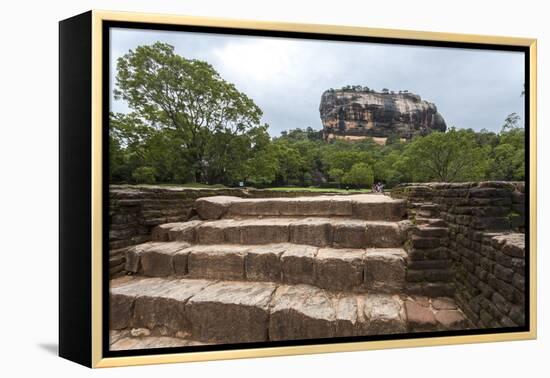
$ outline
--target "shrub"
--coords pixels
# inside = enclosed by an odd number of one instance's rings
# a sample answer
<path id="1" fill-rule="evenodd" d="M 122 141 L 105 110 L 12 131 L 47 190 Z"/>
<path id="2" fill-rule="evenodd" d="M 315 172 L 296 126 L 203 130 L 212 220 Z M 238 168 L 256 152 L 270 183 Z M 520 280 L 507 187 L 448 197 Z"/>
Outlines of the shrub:
<path id="1" fill-rule="evenodd" d="M 373 169 L 365 163 L 355 163 L 352 167 L 342 178 L 342 183 L 347 184 L 358 186 L 368 187 L 372 185 L 374 181 L 374 176 Z"/>
<path id="2" fill-rule="evenodd" d="M 133 180 L 137 183 L 148 184 L 153 184 L 156 182 L 155 173 L 155 169 L 151 167 L 145 166 L 141 167 L 137 167 L 132 174 L 132 176 Z"/>

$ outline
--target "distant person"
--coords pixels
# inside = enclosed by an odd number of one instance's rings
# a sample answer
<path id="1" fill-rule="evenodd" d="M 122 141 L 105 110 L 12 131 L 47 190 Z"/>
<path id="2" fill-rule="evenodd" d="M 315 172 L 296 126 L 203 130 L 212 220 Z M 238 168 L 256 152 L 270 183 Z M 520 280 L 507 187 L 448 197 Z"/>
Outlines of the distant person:
<path id="1" fill-rule="evenodd" d="M 373 193 L 383 193 L 383 189 L 384 185 L 380 182 L 377 182 L 373 184 L 372 189 L 371 189 Z"/>

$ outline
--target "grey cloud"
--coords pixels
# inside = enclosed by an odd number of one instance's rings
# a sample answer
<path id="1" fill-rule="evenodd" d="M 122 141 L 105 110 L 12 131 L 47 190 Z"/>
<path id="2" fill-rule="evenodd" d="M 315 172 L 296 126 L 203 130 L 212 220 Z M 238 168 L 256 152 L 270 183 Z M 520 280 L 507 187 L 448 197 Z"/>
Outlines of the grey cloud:
<path id="1" fill-rule="evenodd" d="M 270 133 L 274 136 L 287 129 L 310 126 L 317 129 L 321 128 L 318 110 L 320 96 L 324 90 L 350 84 L 366 85 L 377 90 L 388 88 L 395 91 L 407 89 L 436 104 L 449 126 L 499 131 L 506 116 L 513 112 L 524 115 L 522 92 L 524 80 L 523 53 L 460 49 L 300 40 L 261 37 L 231 36 L 197 33 L 113 29 L 111 35 L 111 65 L 121 55 L 140 45 L 162 41 L 172 44 L 178 53 L 186 57 L 205 60 L 212 64 L 225 79 L 232 82 L 255 101 L 264 111 L 263 121 L 270 125 Z M 120 101 L 111 100 L 114 111 L 128 111 L 127 106 Z M 114 83 L 114 71 L 110 80 Z"/>

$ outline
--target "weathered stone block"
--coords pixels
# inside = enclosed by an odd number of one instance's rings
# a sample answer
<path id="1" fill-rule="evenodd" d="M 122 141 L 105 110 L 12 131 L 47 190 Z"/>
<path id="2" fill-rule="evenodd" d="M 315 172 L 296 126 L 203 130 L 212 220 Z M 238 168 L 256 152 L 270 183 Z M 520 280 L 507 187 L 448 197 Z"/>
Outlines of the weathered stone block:
<path id="1" fill-rule="evenodd" d="M 242 221 L 240 225 L 241 233 L 241 243 L 246 244 L 257 244 L 280 243 L 285 243 L 289 241 L 289 226 L 290 220 L 283 218 L 278 218 L 276 219 L 270 219 L 248 220 Z"/>
<path id="2" fill-rule="evenodd" d="M 486 310 L 482 309 L 480 312 L 480 319 L 484 327 L 488 328 L 489 327 L 490 327 L 494 320 L 494 319 L 491 314 L 489 314 Z"/>
<path id="3" fill-rule="evenodd" d="M 495 292 L 492 297 L 492 301 L 501 313 L 505 314 L 509 313 L 511 306 L 509 302 L 499 293 Z"/>
<path id="4" fill-rule="evenodd" d="M 461 311 L 457 310 L 443 310 L 435 312 L 435 318 L 442 327 L 447 330 L 458 330 L 465 329 L 467 325 L 467 319 Z"/>
<path id="5" fill-rule="evenodd" d="M 430 308 L 421 305 L 412 300 L 405 300 L 405 306 L 408 322 L 410 328 L 412 332 L 425 331 L 430 331 L 435 329 L 437 325 L 437 321 L 433 312 Z"/>
<path id="6" fill-rule="evenodd" d="M 304 285 L 299 285 L 287 286 L 285 285 L 278 288 L 273 297 L 272 303 L 271 314 L 269 320 L 269 336 L 270 340 L 285 340 L 300 339 L 323 338 L 334 337 L 336 330 L 336 312 L 331 299 L 326 292 L 316 287 Z"/>
<path id="7" fill-rule="evenodd" d="M 409 240 L 411 240 L 411 244 L 413 248 L 424 249 L 438 248 L 441 244 L 441 239 L 439 238 L 427 237 L 414 236 Z"/>
<path id="8" fill-rule="evenodd" d="M 332 227 L 329 219 L 321 218 L 305 218 L 290 224 L 290 243 L 312 245 L 321 247 L 330 246 L 332 243 Z"/>
<path id="9" fill-rule="evenodd" d="M 189 299 L 185 307 L 186 315 L 191 325 L 191 334 L 194 339 L 206 342 L 235 343 L 268 341 L 269 305 L 276 288 L 275 284 L 256 282 L 252 283 L 238 282 L 220 282 L 209 286 Z"/>
<path id="10" fill-rule="evenodd" d="M 194 220 L 196 221 L 191 221 L 185 222 L 173 227 L 168 230 L 168 239 L 171 241 L 178 241 L 195 242 L 197 238 L 196 233 L 196 227 L 200 225 L 203 221 Z"/>
<path id="11" fill-rule="evenodd" d="M 189 251 L 188 249 L 184 249 L 174 254 L 172 259 L 174 274 L 177 276 L 184 276 L 188 274 L 188 261 Z"/>
<path id="12" fill-rule="evenodd" d="M 502 296 L 508 300 L 508 301 L 513 302 L 515 297 L 515 290 L 513 286 L 503 281 L 499 280 L 497 282 L 498 291 Z"/>
<path id="13" fill-rule="evenodd" d="M 357 196 L 334 197 L 336 196 L 318 196 L 316 197 L 299 197 L 291 199 L 286 199 L 278 204 L 281 215 L 296 216 L 352 216 L 352 200 Z"/>
<path id="14" fill-rule="evenodd" d="M 406 281 L 409 282 L 420 282 L 424 281 L 424 271 L 422 270 L 414 270 L 408 269 L 406 273 Z"/>
<path id="15" fill-rule="evenodd" d="M 244 262 L 247 251 L 246 247 L 233 245 L 216 245 L 214 246 L 195 246 L 189 251 L 188 262 L 188 272 L 190 277 L 195 277 L 215 279 L 236 280 L 240 280 L 244 279 Z"/>
<path id="16" fill-rule="evenodd" d="M 156 251 L 149 251 L 143 254 L 141 258 L 142 274 L 146 276 L 155 277 L 159 277 L 172 275 L 174 273 L 172 260 L 173 256 L 172 254 L 164 253 Z"/>
<path id="17" fill-rule="evenodd" d="M 158 277 L 168 276 L 174 274 L 173 259 L 173 255 L 189 247 L 189 244 L 185 242 L 168 242 L 166 243 L 161 243 L 155 244 L 146 250 L 141 252 L 141 268 L 140 272 L 145 276 Z"/>
<path id="18" fill-rule="evenodd" d="M 276 216 L 280 215 L 278 204 L 281 201 L 286 199 L 278 199 L 258 198 L 253 199 L 246 199 L 232 203 L 228 211 L 227 215 L 228 217 L 241 216 Z"/>
<path id="19" fill-rule="evenodd" d="M 367 249 L 365 255 L 364 270 L 365 274 L 364 279 L 366 288 L 380 292 L 398 292 L 402 290 L 405 284 L 406 272 L 406 258 L 407 254 L 404 250 L 396 248 L 386 249 Z"/>
<path id="20" fill-rule="evenodd" d="M 436 310 L 456 310 L 457 306 L 455 302 L 450 298 L 446 297 L 437 297 L 439 298 L 434 298 L 432 301 L 432 307 Z"/>
<path id="21" fill-rule="evenodd" d="M 406 216 L 406 202 L 401 200 L 394 200 L 389 203 L 387 199 L 383 202 L 367 202 L 353 201 L 353 215 L 360 219 L 367 220 L 371 220 L 398 221 L 404 219 Z"/>
<path id="22" fill-rule="evenodd" d="M 512 282 L 512 278 L 514 274 L 514 270 L 504 267 L 500 265 L 495 265 L 494 268 L 493 272 L 496 278 L 497 278 L 506 282 L 510 283 Z"/>
<path id="23" fill-rule="evenodd" d="M 523 326 L 525 323 L 525 312 L 523 306 L 513 305 L 509 313 L 509 317 L 519 326 Z"/>
<path id="24" fill-rule="evenodd" d="M 367 223 L 366 238 L 366 247 L 383 248 L 388 248 L 401 247 L 404 241 L 406 233 L 405 229 L 410 225 L 410 221 L 390 222 L 376 222 L 372 221 Z"/>
<path id="25" fill-rule="evenodd" d="M 318 287 L 334 290 L 350 290 L 354 288 L 359 288 L 363 283 L 363 278 L 364 264 L 363 259 L 365 254 L 365 250 L 344 249 L 322 248 L 317 253 L 315 260 L 316 284 Z"/>
<path id="26" fill-rule="evenodd" d="M 523 291 L 525 286 L 525 279 L 522 275 L 515 273 L 512 279 L 512 285 L 521 291 Z"/>
<path id="27" fill-rule="evenodd" d="M 125 270 L 129 272 L 138 273 L 141 269 L 141 253 L 156 245 L 161 243 L 149 242 L 134 246 L 130 248 L 126 251 L 125 262 Z"/>
<path id="28" fill-rule="evenodd" d="M 333 297 L 333 304 L 336 314 L 335 336 L 339 337 L 356 336 L 359 332 L 358 305 L 356 297 L 343 294 L 341 294 Z"/>
<path id="29" fill-rule="evenodd" d="M 333 246 L 339 248 L 363 248 L 367 246 L 367 223 L 363 221 L 347 220 L 343 221 L 333 221 Z"/>
<path id="30" fill-rule="evenodd" d="M 423 289 L 424 294 L 433 297 L 446 296 L 450 296 L 450 297 L 454 296 L 455 291 L 455 287 L 452 283 L 432 282 L 428 282 L 423 285 L 422 291 Z"/>
<path id="31" fill-rule="evenodd" d="M 471 222 L 471 226 L 477 229 L 488 230 L 507 230 L 511 228 L 510 220 L 506 217 L 473 217 Z"/>
<path id="32" fill-rule="evenodd" d="M 481 281 L 479 281 L 477 285 L 479 289 L 484 296 L 488 298 L 492 297 L 494 290 L 492 287 Z"/>
<path id="33" fill-rule="evenodd" d="M 204 222 L 196 228 L 198 242 L 201 244 L 223 244 L 226 240 L 225 234 L 233 234 L 238 233 L 238 228 L 241 222 L 233 220 L 221 220 L 217 221 L 210 221 Z"/>
<path id="34" fill-rule="evenodd" d="M 469 192 L 469 196 L 473 198 L 490 198 L 507 197 L 511 197 L 511 189 L 489 188 L 480 187 L 478 188 L 471 188 Z"/>
<path id="35" fill-rule="evenodd" d="M 448 234 L 448 228 L 438 227 L 423 226 L 419 226 L 413 229 L 414 234 L 423 237 L 445 238 Z"/>
<path id="36" fill-rule="evenodd" d="M 201 219 L 208 220 L 215 220 L 219 219 L 224 216 L 228 209 L 230 205 L 236 201 L 241 200 L 237 197 L 225 196 L 212 196 L 214 197 L 198 198 L 195 203 L 197 212 Z"/>
<path id="37" fill-rule="evenodd" d="M 317 252 L 318 248 L 309 246 L 299 245 L 295 245 L 285 251 L 281 257 L 281 264 L 284 282 L 293 284 L 298 283 L 303 283 L 314 284 L 315 280 L 314 263 L 314 259 Z"/>
<path id="38" fill-rule="evenodd" d="M 256 246 L 250 247 L 245 259 L 245 273 L 247 280 L 260 281 L 268 281 L 279 282 L 282 278 L 282 268 L 281 257 L 288 247 L 288 245 L 282 244 L 276 244 L 274 245 Z"/>
<path id="39" fill-rule="evenodd" d="M 151 235 L 151 240 L 156 241 L 160 241 L 162 242 L 169 241 L 169 232 L 172 228 L 184 225 L 184 222 L 179 222 L 175 223 L 169 223 L 161 224 L 153 228 Z"/>
<path id="40" fill-rule="evenodd" d="M 125 329 L 131 326 L 131 321 L 133 317 L 133 310 L 135 297 L 121 294 L 111 293 L 109 303 L 109 313 L 110 311 L 109 320 L 109 329 L 114 330 L 121 329 Z"/>
<path id="41" fill-rule="evenodd" d="M 159 327 L 167 328 L 171 333 L 188 331 L 190 325 L 185 313 L 185 302 L 194 295 L 210 284 L 210 281 L 198 280 L 174 280 L 150 279 L 141 283 L 139 287 L 139 294 L 135 300 L 134 319 L 134 326 L 152 329 Z"/>
<path id="42" fill-rule="evenodd" d="M 368 294 L 364 300 L 363 314 L 366 321 L 361 324 L 361 333 L 367 335 L 377 335 L 402 333 L 407 331 L 407 325 L 405 312 L 403 303 L 398 297 L 385 294 Z"/>
<path id="43" fill-rule="evenodd" d="M 499 320 L 500 325 L 503 327 L 516 327 L 519 326 L 508 317 L 506 316 L 502 316 Z"/>
<path id="44" fill-rule="evenodd" d="M 446 259 L 441 260 L 429 260 L 409 261 L 409 268 L 415 270 L 425 270 L 442 269 L 446 269 L 450 268 L 452 264 L 452 260 Z"/>
<path id="45" fill-rule="evenodd" d="M 453 280 L 454 276 L 453 271 L 449 269 L 431 269 L 429 270 L 425 270 L 424 272 L 424 276 L 426 281 L 437 282 L 450 282 Z"/>

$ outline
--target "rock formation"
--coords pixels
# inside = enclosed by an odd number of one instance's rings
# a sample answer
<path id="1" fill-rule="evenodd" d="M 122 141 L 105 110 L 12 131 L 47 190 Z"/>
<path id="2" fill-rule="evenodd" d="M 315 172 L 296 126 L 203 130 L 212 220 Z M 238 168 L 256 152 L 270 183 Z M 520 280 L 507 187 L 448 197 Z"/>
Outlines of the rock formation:
<path id="1" fill-rule="evenodd" d="M 324 92 L 322 96 L 319 110 L 323 126 L 323 136 L 326 141 L 336 138 L 351 140 L 359 140 L 370 136 L 375 142 L 384 144 L 388 137 L 393 136 L 408 140 L 417 135 L 425 135 L 433 131 L 446 131 L 446 123 L 434 104 L 423 100 L 420 96 L 406 91 L 396 93 L 385 90 L 382 93 L 359 87 L 347 87 L 340 90 L 331 89 Z"/>

